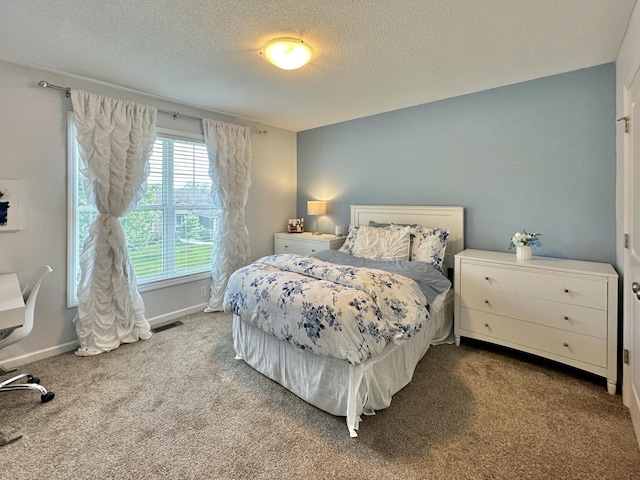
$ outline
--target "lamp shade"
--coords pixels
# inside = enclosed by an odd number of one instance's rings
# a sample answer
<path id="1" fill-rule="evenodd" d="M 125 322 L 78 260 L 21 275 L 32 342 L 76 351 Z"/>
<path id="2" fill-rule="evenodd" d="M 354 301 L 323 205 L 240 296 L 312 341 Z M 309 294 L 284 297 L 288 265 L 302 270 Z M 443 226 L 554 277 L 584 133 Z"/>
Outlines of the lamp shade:
<path id="1" fill-rule="evenodd" d="M 323 201 L 307 201 L 307 215 L 326 215 L 326 211 L 327 203 Z"/>
<path id="2" fill-rule="evenodd" d="M 310 61 L 313 55 L 312 49 L 300 39 L 292 38 L 277 38 L 268 42 L 260 52 L 263 58 L 279 68 L 287 70 L 293 70 L 301 67 Z"/>

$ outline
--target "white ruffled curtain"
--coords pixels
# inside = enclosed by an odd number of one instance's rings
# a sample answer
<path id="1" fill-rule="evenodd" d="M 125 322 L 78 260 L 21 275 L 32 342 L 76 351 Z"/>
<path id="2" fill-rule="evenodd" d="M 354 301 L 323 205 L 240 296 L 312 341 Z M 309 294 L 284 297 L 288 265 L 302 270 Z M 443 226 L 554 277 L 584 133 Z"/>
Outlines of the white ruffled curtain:
<path id="1" fill-rule="evenodd" d="M 157 110 L 152 107 L 72 89 L 71 94 L 77 132 L 77 139 L 82 160 L 82 171 L 86 196 L 99 213 L 88 229 L 80 259 L 81 275 L 77 292 L 79 303 L 74 321 L 80 346 L 75 353 L 79 356 L 92 356 L 115 349 L 122 343 L 129 343 L 151 337 L 150 325 L 145 317 L 144 303 L 137 289 L 137 282 L 129 257 L 120 218 L 131 212 L 145 192 L 149 166 L 148 162 L 155 140 Z"/>
<path id="2" fill-rule="evenodd" d="M 215 244 L 212 256 L 212 279 L 209 302 L 204 312 L 222 311 L 224 294 L 230 275 L 239 268 L 246 265 L 250 254 L 249 237 L 245 222 L 245 207 L 251 182 L 250 176 L 252 153 L 249 128 L 217 121 L 203 119 L 203 126 L 209 161 L 209 172 L 212 182 L 212 197 L 216 218 L 214 236 Z"/>

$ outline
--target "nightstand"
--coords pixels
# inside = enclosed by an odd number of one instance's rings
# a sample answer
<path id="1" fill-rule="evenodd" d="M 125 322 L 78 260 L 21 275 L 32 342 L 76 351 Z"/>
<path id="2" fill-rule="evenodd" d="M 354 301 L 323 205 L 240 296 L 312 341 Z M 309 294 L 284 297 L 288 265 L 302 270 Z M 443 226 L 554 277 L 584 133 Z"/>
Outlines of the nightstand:
<path id="1" fill-rule="evenodd" d="M 455 313 L 454 330 L 456 346 L 462 337 L 474 338 L 527 352 L 572 366 L 606 378 L 609 393 L 615 394 L 617 378 L 617 307 L 618 275 L 610 264 L 533 256 L 532 260 L 516 260 L 515 254 L 474 250 L 465 250 L 455 256 Z"/>
<path id="2" fill-rule="evenodd" d="M 275 234 L 275 253 L 287 253 L 303 255 L 309 255 L 324 250 L 331 249 L 335 250 L 341 248 L 347 237 L 337 237 L 334 235 L 328 234 L 314 235 L 308 232 L 291 234 L 287 233 L 279 233 Z"/>

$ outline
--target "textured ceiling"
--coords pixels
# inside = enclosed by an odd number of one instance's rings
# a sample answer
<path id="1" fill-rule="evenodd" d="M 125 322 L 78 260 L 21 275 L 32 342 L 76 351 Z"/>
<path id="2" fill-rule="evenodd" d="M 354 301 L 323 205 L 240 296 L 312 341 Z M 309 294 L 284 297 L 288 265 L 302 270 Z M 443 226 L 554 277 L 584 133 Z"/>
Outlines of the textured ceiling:
<path id="1" fill-rule="evenodd" d="M 509 84 L 614 61 L 636 0 L 206 0 L 1 0 L 0 5 L 0 59 L 92 79 L 223 112 L 294 131 L 299 131 Z M 313 47 L 315 55 L 310 64 L 297 71 L 282 71 L 262 60 L 258 52 L 268 40 L 278 36 L 298 36 Z"/>

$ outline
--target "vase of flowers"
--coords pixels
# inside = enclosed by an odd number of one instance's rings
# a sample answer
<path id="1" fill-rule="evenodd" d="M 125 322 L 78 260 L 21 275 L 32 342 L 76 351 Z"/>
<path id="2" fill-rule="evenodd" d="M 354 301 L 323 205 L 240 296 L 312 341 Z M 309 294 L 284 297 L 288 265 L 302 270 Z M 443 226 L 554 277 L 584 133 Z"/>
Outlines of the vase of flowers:
<path id="1" fill-rule="evenodd" d="M 533 247 L 527 246 L 516 246 L 516 258 L 519 260 L 527 260 L 531 259 L 533 255 L 532 248 Z"/>
<path id="2" fill-rule="evenodd" d="M 516 260 L 528 260 L 532 258 L 532 249 L 541 247 L 540 234 L 529 233 L 525 230 L 516 233 L 512 237 L 510 242 L 509 249 L 516 248 Z"/>

